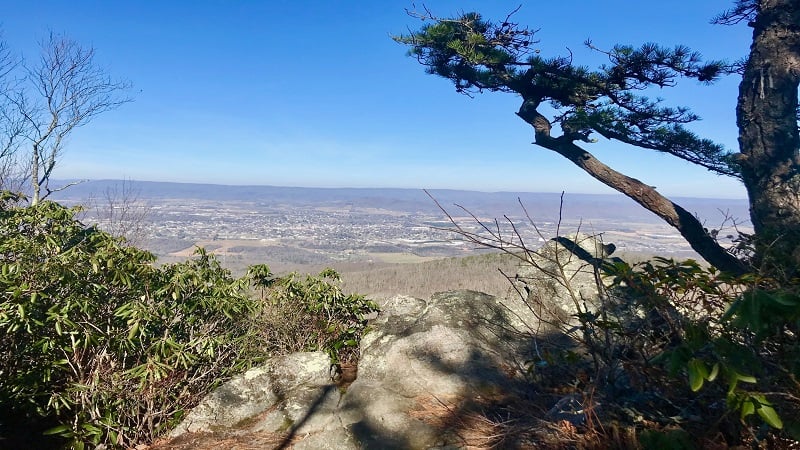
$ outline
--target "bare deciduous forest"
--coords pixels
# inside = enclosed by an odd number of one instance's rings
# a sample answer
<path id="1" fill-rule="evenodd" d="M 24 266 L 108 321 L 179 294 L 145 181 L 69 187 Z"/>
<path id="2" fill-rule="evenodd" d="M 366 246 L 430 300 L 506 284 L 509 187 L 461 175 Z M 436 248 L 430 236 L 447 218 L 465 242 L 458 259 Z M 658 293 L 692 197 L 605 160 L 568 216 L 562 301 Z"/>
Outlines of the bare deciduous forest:
<path id="1" fill-rule="evenodd" d="M 421 298 L 429 298 L 433 293 L 451 290 L 468 289 L 482 292 L 497 296 L 504 296 L 508 294 L 511 287 L 503 273 L 513 277 L 517 272 L 521 260 L 511 255 L 502 253 L 489 253 L 475 256 L 445 258 L 411 264 L 376 264 L 372 265 L 356 264 L 335 266 L 342 276 L 344 291 L 364 294 L 374 298 L 385 298 L 400 294 Z M 620 255 L 624 260 L 633 263 L 647 259 L 647 255 L 630 253 Z M 311 267 L 307 272 L 314 273 L 315 267 Z"/>

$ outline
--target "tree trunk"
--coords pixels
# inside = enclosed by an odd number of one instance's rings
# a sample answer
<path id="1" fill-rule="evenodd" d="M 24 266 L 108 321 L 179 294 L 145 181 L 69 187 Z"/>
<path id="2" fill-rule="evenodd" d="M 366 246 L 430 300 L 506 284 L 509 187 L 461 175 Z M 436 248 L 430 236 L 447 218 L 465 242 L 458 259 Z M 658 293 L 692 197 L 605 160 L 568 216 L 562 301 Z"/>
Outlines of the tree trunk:
<path id="1" fill-rule="evenodd" d="M 740 86 L 737 110 L 737 120 L 743 180 L 748 190 L 751 218 L 757 238 L 757 252 L 763 269 L 780 271 L 789 276 L 793 276 L 800 261 L 800 157 L 800 138 L 797 121 L 798 87 L 800 80 L 800 2 L 796 0 L 760 0 L 760 12 L 750 25 L 754 28 L 751 49 Z"/>
<path id="2" fill-rule="evenodd" d="M 33 191 L 33 195 L 31 201 L 31 205 L 34 206 L 38 204 L 40 199 L 39 167 L 39 155 L 38 146 L 34 145 L 32 150 L 31 167 L 31 184 Z"/>
<path id="3" fill-rule="evenodd" d="M 554 151 L 571 161 L 596 179 L 629 197 L 645 208 L 657 215 L 679 231 L 694 250 L 715 267 L 723 271 L 739 275 L 747 272 L 743 263 L 719 245 L 708 233 L 696 217 L 658 192 L 652 187 L 634 178 L 625 175 L 611 168 L 574 143 L 567 137 L 554 138 L 550 135 L 551 123 L 537 111 L 538 101 L 529 102 L 525 101 L 517 114 L 535 129 L 535 144 Z"/>

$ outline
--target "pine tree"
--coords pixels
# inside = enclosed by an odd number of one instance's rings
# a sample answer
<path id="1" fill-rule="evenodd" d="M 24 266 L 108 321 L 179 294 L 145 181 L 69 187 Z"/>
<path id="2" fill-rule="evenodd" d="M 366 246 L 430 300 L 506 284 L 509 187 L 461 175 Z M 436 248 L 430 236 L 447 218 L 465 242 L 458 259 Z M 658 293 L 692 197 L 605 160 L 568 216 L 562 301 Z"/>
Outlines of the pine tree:
<path id="1" fill-rule="evenodd" d="M 394 39 L 410 46 L 410 53 L 431 73 L 451 80 L 460 93 L 501 92 L 516 94 L 522 99 L 517 115 L 534 129 L 535 144 L 558 153 L 598 180 L 629 197 L 676 228 L 695 250 L 716 268 L 741 275 L 756 266 L 784 276 L 794 276 L 800 264 L 800 136 L 798 129 L 798 84 L 800 80 L 800 3 L 796 0 L 738 0 L 732 9 L 719 15 L 714 22 L 729 25 L 747 22 L 753 29 L 753 42 L 746 62 L 706 61 L 685 46 L 667 47 L 651 42 L 638 47 L 618 45 L 609 50 L 598 49 L 587 40 L 586 45 L 607 55 L 609 63 L 593 69 L 575 64 L 570 57 L 544 57 L 534 50 L 536 32 L 511 21 L 511 14 L 502 22 L 489 22 L 476 13 L 466 13 L 451 19 L 436 18 L 428 11 L 420 17 L 432 21 L 417 31 Z M 737 178 L 746 185 L 755 233 L 753 237 L 754 257 L 749 261 L 742 261 L 724 249 L 693 215 L 649 185 L 607 166 L 583 147 L 598 135 L 640 148 L 665 153 L 700 166 L 716 174 Z M 708 83 L 731 74 L 742 74 L 736 117 L 740 131 L 738 152 L 730 152 L 720 145 L 695 134 L 685 126 L 699 119 L 688 108 L 664 106 L 660 101 L 648 98 L 643 91 L 653 87 L 668 88 L 684 77 Z"/>

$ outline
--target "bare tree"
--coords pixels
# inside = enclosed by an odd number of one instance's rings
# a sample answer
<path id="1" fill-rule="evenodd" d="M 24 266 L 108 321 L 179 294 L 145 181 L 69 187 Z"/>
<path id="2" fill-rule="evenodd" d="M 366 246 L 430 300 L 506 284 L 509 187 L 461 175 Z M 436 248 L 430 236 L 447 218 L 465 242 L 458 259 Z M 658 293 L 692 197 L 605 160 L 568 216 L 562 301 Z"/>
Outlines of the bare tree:
<path id="1" fill-rule="evenodd" d="M 140 246 L 144 244 L 147 236 L 147 222 L 151 208 L 147 201 L 141 197 L 141 190 L 135 186 L 133 181 L 125 180 L 120 183 L 110 186 L 105 189 L 101 198 L 90 200 L 90 213 L 101 229 L 115 236 L 124 238 L 130 246 Z"/>
<path id="2" fill-rule="evenodd" d="M 5 92 L 5 100 L 14 106 L 15 113 L 20 115 L 24 126 L 24 136 L 30 144 L 29 180 L 32 191 L 31 204 L 35 205 L 52 193 L 70 186 L 51 188 L 49 184 L 53 171 L 64 152 L 65 138 L 75 129 L 86 124 L 99 114 L 114 109 L 132 100 L 124 94 L 131 87 L 129 82 L 112 80 L 104 69 L 98 66 L 95 60 L 95 50 L 91 47 L 84 47 L 69 38 L 51 32 L 48 37 L 40 42 L 41 53 L 39 58 L 34 64 L 22 63 L 25 90 Z"/>
<path id="3" fill-rule="evenodd" d="M 0 189 L 11 190 L 18 190 L 24 176 L 21 172 L 24 167 L 19 165 L 18 152 L 22 144 L 26 125 L 23 116 L 19 114 L 12 99 L 16 96 L 18 81 L 13 78 L 13 72 L 19 65 L 18 59 L 13 56 L 5 42 L 0 39 L 0 183 Z"/>

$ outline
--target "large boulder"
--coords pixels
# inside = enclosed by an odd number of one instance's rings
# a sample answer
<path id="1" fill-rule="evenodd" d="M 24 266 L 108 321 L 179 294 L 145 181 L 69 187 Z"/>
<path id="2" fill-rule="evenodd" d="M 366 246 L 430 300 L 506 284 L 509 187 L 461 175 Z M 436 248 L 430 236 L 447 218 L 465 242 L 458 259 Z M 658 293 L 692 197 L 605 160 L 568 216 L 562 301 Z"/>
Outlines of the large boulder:
<path id="1" fill-rule="evenodd" d="M 382 306 L 382 314 L 370 325 L 373 329 L 362 341 L 362 352 L 357 379 L 342 398 L 341 416 L 362 444 L 370 448 L 424 448 L 460 443 L 458 436 L 448 434 L 436 421 L 426 420 L 432 402 L 453 411 L 467 407 L 466 403 L 475 399 L 489 398 L 501 391 L 508 393 L 526 388 L 522 377 L 525 361 L 531 360 L 532 342 L 529 326 L 534 318 L 519 300 L 501 300 L 489 295 L 472 291 L 454 291 L 434 294 L 429 301 L 403 296 L 393 297 Z"/>
<path id="2" fill-rule="evenodd" d="M 370 322 L 370 332 L 363 338 L 357 378 L 346 388 L 331 381 L 327 357 L 321 353 L 300 353 L 274 359 L 233 379 L 209 395 L 174 432 L 173 436 L 201 433 L 248 436 L 281 435 L 282 442 L 296 449 L 338 449 L 376 448 L 421 449 L 451 446 L 458 448 L 468 444 L 455 428 L 453 417 L 466 413 L 471 407 L 499 396 L 524 395 L 529 386 L 524 377 L 525 362 L 530 360 L 533 351 L 531 333 L 535 318 L 520 298 L 500 299 L 474 291 L 454 291 L 434 295 L 428 301 L 399 295 L 384 302 L 381 314 Z"/>
<path id="3" fill-rule="evenodd" d="M 284 429 L 303 415 L 303 399 L 314 397 L 316 393 L 324 390 L 330 383 L 330 359 L 324 352 L 311 352 L 307 353 L 295 353 L 273 359 L 261 366 L 251 369 L 227 382 L 208 395 L 200 404 L 189 413 L 179 426 L 170 433 L 174 437 L 187 432 L 197 433 L 227 430 L 240 424 L 252 421 L 254 417 L 263 416 L 260 420 L 271 422 L 270 428 L 277 430 Z M 281 405 L 280 410 L 274 410 L 276 403 Z"/>
<path id="4" fill-rule="evenodd" d="M 536 251 L 530 251 L 527 255 L 528 262 L 521 266 L 515 278 L 515 294 L 519 293 L 525 297 L 527 305 L 535 311 L 537 316 L 547 322 L 562 326 L 577 325 L 576 315 L 583 313 L 594 313 L 600 309 L 601 293 L 607 285 L 601 275 L 600 268 L 604 261 L 615 260 L 611 256 L 615 249 L 615 245 L 602 242 L 601 236 L 593 236 L 580 233 L 566 237 L 562 236 L 552 239 Z"/>

